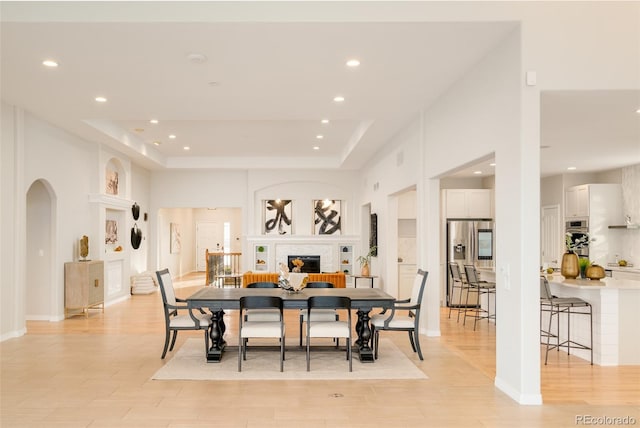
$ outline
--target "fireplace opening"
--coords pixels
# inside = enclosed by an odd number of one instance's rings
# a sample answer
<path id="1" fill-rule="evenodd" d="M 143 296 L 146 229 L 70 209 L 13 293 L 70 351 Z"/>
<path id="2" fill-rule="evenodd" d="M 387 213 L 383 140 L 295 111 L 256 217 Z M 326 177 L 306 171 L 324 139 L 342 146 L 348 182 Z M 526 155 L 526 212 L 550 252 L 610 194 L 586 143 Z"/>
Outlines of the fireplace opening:
<path id="1" fill-rule="evenodd" d="M 306 273 L 320 273 L 320 255 L 288 255 L 288 266 L 290 271 L 293 271 L 294 266 L 293 261 L 294 259 L 298 259 L 302 260 L 304 264 L 301 269 L 301 272 Z"/>

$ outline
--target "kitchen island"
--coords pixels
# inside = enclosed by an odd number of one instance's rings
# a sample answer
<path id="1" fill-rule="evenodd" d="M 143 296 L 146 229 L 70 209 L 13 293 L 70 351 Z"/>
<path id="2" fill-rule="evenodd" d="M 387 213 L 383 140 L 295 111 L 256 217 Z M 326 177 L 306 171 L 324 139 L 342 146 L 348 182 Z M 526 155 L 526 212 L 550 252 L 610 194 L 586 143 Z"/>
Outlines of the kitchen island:
<path id="1" fill-rule="evenodd" d="M 640 335 L 637 330 L 640 325 L 640 281 L 625 279 L 604 278 L 598 281 L 580 279 L 568 280 L 559 274 L 547 275 L 552 294 L 559 297 L 576 297 L 584 299 L 592 305 L 593 311 L 593 352 L 594 364 L 605 366 L 626 365 L 640 365 Z M 572 340 L 581 343 L 589 344 L 589 327 L 587 317 L 572 317 L 571 330 Z M 572 349 L 570 353 L 586 360 L 590 359 L 589 350 Z M 562 318 L 560 322 L 560 333 L 561 341 L 566 340 L 566 319 Z M 548 325 L 548 318 L 543 319 L 543 325 Z"/>

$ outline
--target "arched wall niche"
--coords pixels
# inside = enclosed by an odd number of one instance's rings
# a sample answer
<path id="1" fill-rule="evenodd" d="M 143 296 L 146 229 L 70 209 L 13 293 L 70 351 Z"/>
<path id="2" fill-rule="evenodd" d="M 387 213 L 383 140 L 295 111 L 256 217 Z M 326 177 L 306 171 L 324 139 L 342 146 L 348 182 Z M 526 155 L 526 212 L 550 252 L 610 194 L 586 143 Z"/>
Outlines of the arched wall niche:
<path id="1" fill-rule="evenodd" d="M 52 321 L 56 320 L 63 307 L 61 296 L 63 285 L 55 280 L 59 276 L 55 273 L 57 264 L 56 251 L 56 204 L 57 196 L 51 184 L 46 179 L 36 179 L 31 184 L 26 193 L 26 247 L 28 266 L 26 277 L 24 294 L 25 298 L 25 319 L 30 320 Z"/>
<path id="2" fill-rule="evenodd" d="M 102 147 L 99 156 L 99 179 L 98 188 L 95 193 L 101 195 L 105 195 L 112 198 L 130 199 L 131 191 L 131 177 L 132 173 L 130 160 L 120 157 L 115 153 L 109 151 Z"/>
<path id="3" fill-rule="evenodd" d="M 103 192 L 108 195 L 119 197 L 126 197 L 125 192 L 127 180 L 127 174 L 120 160 L 116 158 L 111 158 L 106 163 L 104 170 L 104 181 Z"/>

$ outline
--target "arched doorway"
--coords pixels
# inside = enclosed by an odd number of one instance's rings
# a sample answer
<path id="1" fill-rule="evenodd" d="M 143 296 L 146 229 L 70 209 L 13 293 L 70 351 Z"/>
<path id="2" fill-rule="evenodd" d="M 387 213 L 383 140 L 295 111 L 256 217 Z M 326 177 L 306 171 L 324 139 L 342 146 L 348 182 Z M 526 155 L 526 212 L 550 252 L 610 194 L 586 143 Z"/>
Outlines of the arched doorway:
<path id="1" fill-rule="evenodd" d="M 54 305 L 54 295 L 55 277 L 52 270 L 54 254 L 53 221 L 53 211 L 54 196 L 49 184 L 43 180 L 36 180 L 30 187 L 26 196 L 26 258 L 25 315 L 25 320 L 52 320 L 56 312 Z"/>

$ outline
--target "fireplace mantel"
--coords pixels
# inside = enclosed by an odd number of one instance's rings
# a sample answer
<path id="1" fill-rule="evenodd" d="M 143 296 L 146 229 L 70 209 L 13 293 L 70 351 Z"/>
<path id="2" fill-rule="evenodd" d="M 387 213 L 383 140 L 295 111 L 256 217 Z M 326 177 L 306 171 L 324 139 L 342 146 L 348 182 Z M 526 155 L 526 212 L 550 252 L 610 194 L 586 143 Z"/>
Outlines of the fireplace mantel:
<path id="1" fill-rule="evenodd" d="M 320 268 L 322 272 L 332 272 L 350 270 L 346 273 L 353 273 L 353 254 L 357 254 L 357 249 L 360 243 L 360 237 L 351 235 L 329 236 L 282 236 L 260 235 L 246 237 L 245 264 L 249 271 L 277 272 L 280 263 L 287 264 L 287 255 L 317 255 L 321 257 Z M 258 258 L 262 258 L 266 262 L 262 264 L 256 263 Z M 263 250 L 258 253 L 257 248 Z M 346 259 L 349 263 L 343 263 Z"/>

